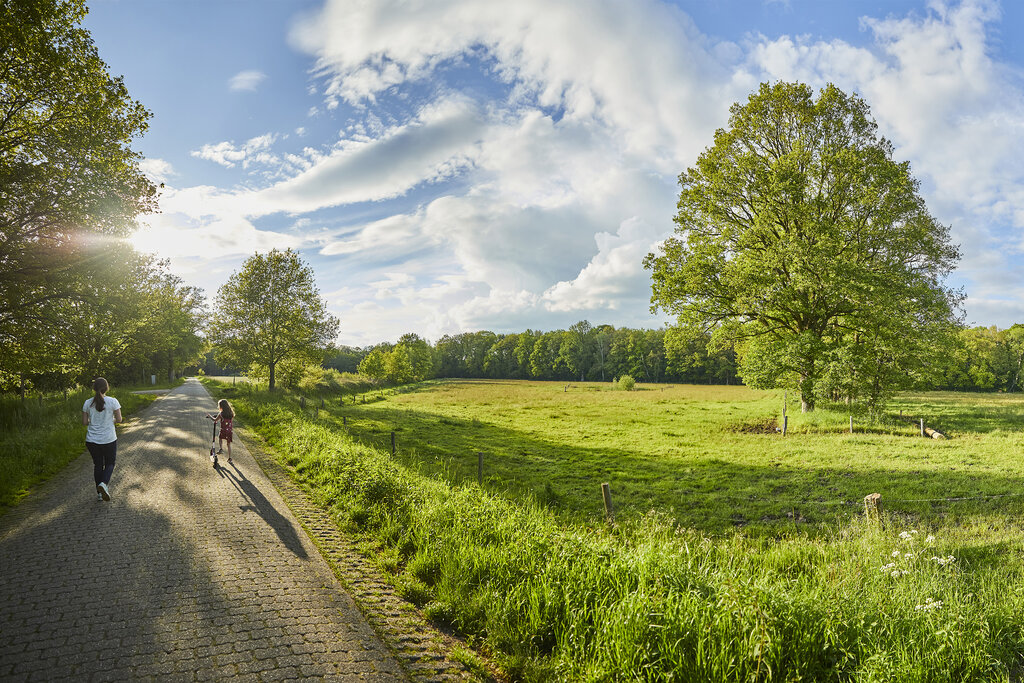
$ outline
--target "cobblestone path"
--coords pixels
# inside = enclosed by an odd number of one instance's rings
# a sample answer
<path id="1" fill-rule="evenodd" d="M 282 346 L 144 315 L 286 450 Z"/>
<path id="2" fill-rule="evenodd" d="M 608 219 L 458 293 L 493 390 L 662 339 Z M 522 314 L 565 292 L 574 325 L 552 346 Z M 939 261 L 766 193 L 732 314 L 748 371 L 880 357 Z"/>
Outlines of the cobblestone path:
<path id="1" fill-rule="evenodd" d="M 214 469 L 208 457 L 212 424 L 203 417 L 216 406 L 199 381 L 191 380 L 160 399 L 120 430 L 110 502 L 97 501 L 89 456 L 79 458 L 0 520 L 0 680 L 119 681 L 145 679 L 165 681 L 321 679 L 343 681 L 407 681 L 407 672 L 371 627 L 246 448 L 236 440 L 233 466 L 221 455 L 221 469 Z"/>

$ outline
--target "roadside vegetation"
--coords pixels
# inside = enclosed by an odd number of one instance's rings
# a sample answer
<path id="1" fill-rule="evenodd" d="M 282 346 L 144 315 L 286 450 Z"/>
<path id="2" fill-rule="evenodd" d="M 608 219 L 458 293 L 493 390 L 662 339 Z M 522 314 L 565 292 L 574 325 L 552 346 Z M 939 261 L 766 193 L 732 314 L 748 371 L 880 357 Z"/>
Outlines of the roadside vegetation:
<path id="1" fill-rule="evenodd" d="M 257 433 L 349 533 L 357 534 L 400 591 L 436 621 L 456 627 L 518 680 L 780 680 L 1003 680 L 1016 674 L 1024 642 L 1020 487 L 1024 466 L 1016 461 L 1024 404 L 1017 396 L 901 395 L 890 420 L 859 418 L 863 431 L 849 435 L 849 414 L 820 407 L 815 413 L 791 416 L 789 434 L 743 429 L 781 411 L 781 393 L 726 387 L 650 387 L 627 393 L 604 385 L 509 382 L 437 382 L 390 393 L 379 391 L 344 397 L 309 395 L 303 409 L 296 394 L 211 387 L 215 394 L 229 392 L 243 424 Z M 950 439 L 923 439 L 898 410 L 942 423 Z M 883 494 L 884 528 L 863 518 L 862 498 L 873 491 Z M 611 482 L 616 511 L 615 524 L 605 523 L 598 484 Z M 476 480 L 477 451 L 486 450 L 483 487 Z M 390 431 L 396 432 L 396 457 L 391 456 Z"/>

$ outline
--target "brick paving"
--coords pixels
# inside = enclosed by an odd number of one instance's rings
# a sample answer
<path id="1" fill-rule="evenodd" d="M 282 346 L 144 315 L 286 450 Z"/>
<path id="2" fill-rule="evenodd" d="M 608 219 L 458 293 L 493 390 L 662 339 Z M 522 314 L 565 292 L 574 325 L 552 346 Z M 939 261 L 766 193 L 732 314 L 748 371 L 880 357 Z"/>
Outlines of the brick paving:
<path id="1" fill-rule="evenodd" d="M 290 680 L 381 681 L 405 680 L 417 669 L 399 661 L 364 616 L 266 475 L 236 436 L 234 463 L 214 470 L 208 456 L 212 425 L 203 416 L 216 405 L 199 382 L 191 380 L 158 400 L 120 430 L 117 465 L 111 481 L 111 502 L 96 501 L 90 457 L 82 456 L 0 519 L 0 679 L 6 681 L 241 680 L 264 681 Z M 456 669 L 436 665 L 430 670 L 443 678 L 456 677 Z M 445 661 L 443 653 L 430 652 L 418 661 Z"/>

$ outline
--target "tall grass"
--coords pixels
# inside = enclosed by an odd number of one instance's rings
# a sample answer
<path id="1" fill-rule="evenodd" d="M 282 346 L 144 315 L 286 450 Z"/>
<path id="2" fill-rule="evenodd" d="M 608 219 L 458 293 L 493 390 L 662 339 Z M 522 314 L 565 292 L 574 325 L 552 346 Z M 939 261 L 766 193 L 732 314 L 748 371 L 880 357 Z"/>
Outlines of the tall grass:
<path id="1" fill-rule="evenodd" d="M 84 402 L 93 395 L 92 391 L 84 388 L 66 395 L 58 394 L 45 396 L 41 403 L 36 395 L 23 402 L 19 398 L 8 395 L 0 395 L 0 473 L 0 513 L 29 492 L 31 488 L 59 471 L 84 451 L 85 428 L 81 423 L 81 409 Z M 122 404 L 122 415 L 126 417 L 152 402 L 156 396 L 131 394 L 132 387 L 113 387 L 111 393 Z"/>
<path id="2" fill-rule="evenodd" d="M 628 517 L 616 527 L 571 520 L 549 507 L 423 474 L 391 458 L 386 448 L 355 440 L 326 420 L 314 421 L 288 400 L 252 394 L 235 398 L 239 417 L 259 433 L 343 526 L 372 540 L 376 558 L 403 594 L 436 620 L 451 624 L 491 653 L 514 679 L 528 680 L 816 681 L 820 680 L 899 681 L 1005 680 L 1018 677 L 1024 642 L 1024 565 L 1019 526 L 944 526 L 942 517 L 915 521 L 891 517 L 884 529 L 856 518 L 838 525 L 824 525 L 813 535 L 797 530 L 776 538 L 738 533 L 712 537 L 659 511 Z"/>

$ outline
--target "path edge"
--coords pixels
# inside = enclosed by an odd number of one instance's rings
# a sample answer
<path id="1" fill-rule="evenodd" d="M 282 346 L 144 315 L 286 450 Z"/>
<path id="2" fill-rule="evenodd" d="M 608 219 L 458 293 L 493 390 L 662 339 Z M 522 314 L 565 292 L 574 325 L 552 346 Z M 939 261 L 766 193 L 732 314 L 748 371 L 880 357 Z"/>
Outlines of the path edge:
<path id="1" fill-rule="evenodd" d="M 311 500 L 308 492 L 294 478 L 291 471 L 272 454 L 272 449 L 261 436 L 235 421 L 236 436 L 241 436 L 253 459 L 275 487 L 305 532 L 370 624 L 410 676 L 417 681 L 498 681 L 493 675 L 481 676 L 452 657 L 455 648 L 473 649 L 469 646 L 441 631 L 421 614 L 414 606 L 395 592 L 394 588 L 359 550 L 356 542 L 342 532 L 328 511 Z M 482 656 L 473 650 L 477 659 Z"/>

